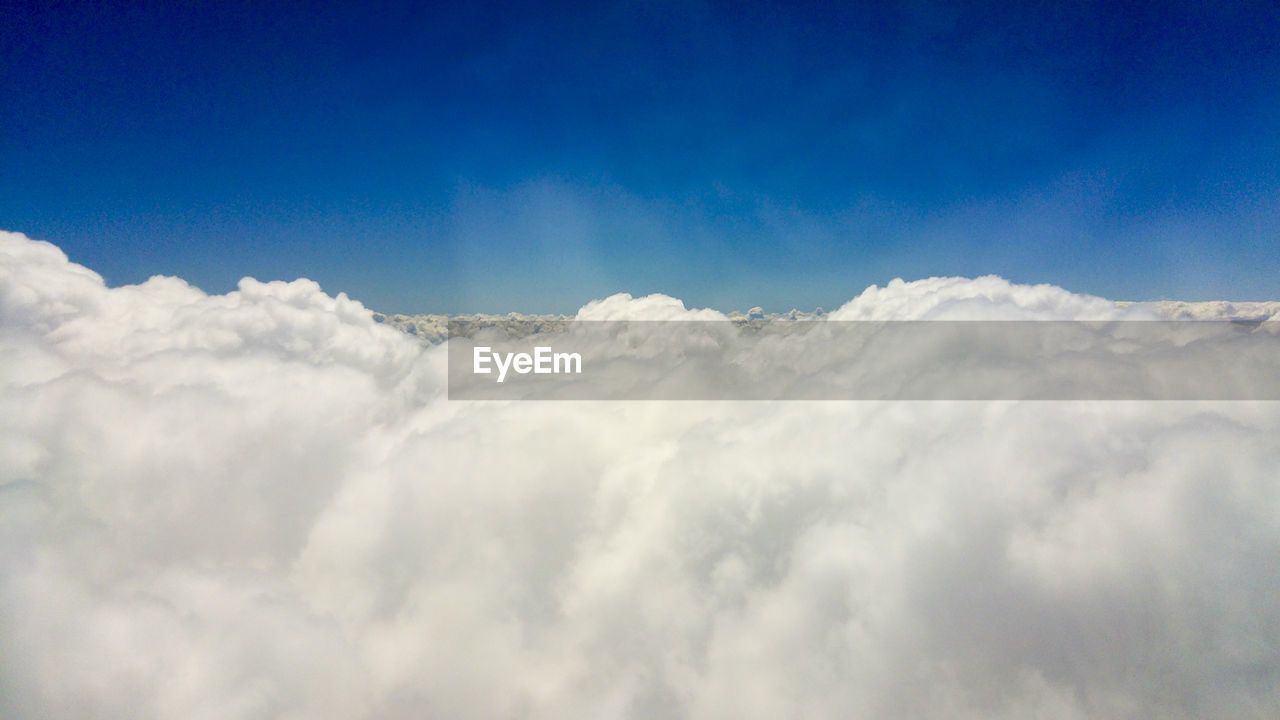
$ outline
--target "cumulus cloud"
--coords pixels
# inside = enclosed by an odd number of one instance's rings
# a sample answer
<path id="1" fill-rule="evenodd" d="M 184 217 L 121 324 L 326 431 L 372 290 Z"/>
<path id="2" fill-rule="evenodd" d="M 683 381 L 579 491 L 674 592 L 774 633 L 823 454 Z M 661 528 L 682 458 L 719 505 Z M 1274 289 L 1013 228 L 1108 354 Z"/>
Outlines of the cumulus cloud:
<path id="1" fill-rule="evenodd" d="M 973 278 L 937 277 L 911 282 L 895 279 L 884 287 L 872 286 L 831 314 L 831 319 L 848 321 L 863 320 L 1089 320 L 1156 319 L 1155 315 L 1140 307 L 1123 308 L 1103 298 L 1074 294 L 1060 288 L 1044 284 L 1032 286 L 1014 284 L 996 276 Z"/>
<path id="2" fill-rule="evenodd" d="M 172 277 L 116 289 L 48 244 L 7 233 L 0 238 L 0 709 L 3 717 L 677 717 L 692 718 L 865 717 L 1274 717 L 1280 714 L 1280 406 L 1275 403 L 971 402 L 778 403 L 464 402 L 446 400 L 446 350 L 379 323 L 362 304 L 307 282 L 242 282 L 237 292 L 212 297 Z M 1125 319 L 1154 311 L 986 277 L 978 280 L 937 279 L 870 289 L 831 315 L 846 319 Z M 724 317 L 668 298 L 613 296 L 581 309 L 591 319 Z"/>
<path id="3" fill-rule="evenodd" d="M 619 293 L 600 300 L 594 300 L 582 307 L 573 317 L 580 321 L 627 321 L 632 320 L 655 321 L 724 321 L 728 319 L 726 315 L 718 311 L 707 309 L 688 310 L 681 300 L 660 294 L 655 294 L 635 299 L 630 293 Z"/>

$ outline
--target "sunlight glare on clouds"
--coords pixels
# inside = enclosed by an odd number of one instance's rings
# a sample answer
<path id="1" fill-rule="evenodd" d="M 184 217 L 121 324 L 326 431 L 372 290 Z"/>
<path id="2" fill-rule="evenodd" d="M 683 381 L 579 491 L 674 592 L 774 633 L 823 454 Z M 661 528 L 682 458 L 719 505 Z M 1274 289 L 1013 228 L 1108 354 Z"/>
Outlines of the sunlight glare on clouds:
<path id="1" fill-rule="evenodd" d="M 476 403 L 446 401 L 446 351 L 378 323 L 358 301 L 326 295 L 314 282 L 242 282 L 237 292 L 210 296 L 174 277 L 113 289 L 51 245 L 7 232 L 0 237 L 0 708 L 4 717 L 686 717 L 690 718 L 869 717 L 1274 717 L 1280 714 L 1280 404 L 1260 402 Z M 1022 286 L 989 277 L 898 282 L 867 290 L 831 315 L 840 319 L 1129 319 L 1149 312 L 1047 286 Z M 715 319 L 724 316 L 667 298 L 617 295 L 585 305 L 581 318 Z"/>

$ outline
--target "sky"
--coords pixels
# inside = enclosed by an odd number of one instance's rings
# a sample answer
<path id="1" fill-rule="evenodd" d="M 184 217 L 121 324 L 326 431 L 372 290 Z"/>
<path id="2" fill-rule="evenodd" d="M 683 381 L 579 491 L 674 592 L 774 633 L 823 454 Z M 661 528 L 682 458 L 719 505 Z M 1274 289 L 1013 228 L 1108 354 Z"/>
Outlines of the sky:
<path id="1" fill-rule="evenodd" d="M 117 286 L 174 274 L 211 293 L 227 292 L 245 275 L 264 280 L 308 278 L 384 312 L 567 312 L 615 292 L 666 293 L 703 308 L 832 308 L 891 278 L 998 275 L 1018 283 L 1043 283 L 1115 299 L 1280 299 L 1280 8 L 1273 3 L 904 3 L 800 4 L 666 2 L 393 4 L 389 3 L 4 3 L 0 35 L 0 227 L 52 242 Z"/>

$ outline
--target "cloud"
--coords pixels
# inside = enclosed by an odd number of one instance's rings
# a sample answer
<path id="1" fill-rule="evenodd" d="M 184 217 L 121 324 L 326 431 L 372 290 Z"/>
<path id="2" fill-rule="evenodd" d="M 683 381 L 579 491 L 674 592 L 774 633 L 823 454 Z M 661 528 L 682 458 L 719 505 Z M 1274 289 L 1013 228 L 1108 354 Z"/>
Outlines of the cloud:
<path id="1" fill-rule="evenodd" d="M 844 321 L 923 320 L 1093 320 L 1156 319 L 1156 315 L 1139 307 L 1122 308 L 1103 298 L 1075 294 L 1051 285 L 1016 285 L 996 276 L 974 278 L 936 277 L 911 282 L 895 279 L 883 288 L 873 286 L 829 315 L 831 319 Z"/>
<path id="2" fill-rule="evenodd" d="M 0 709 L 4 717 L 737 717 L 1273 717 L 1280 713 L 1280 485 L 1280 408 L 1274 403 L 621 403 L 468 403 L 445 400 L 446 350 L 390 328 L 353 299 L 327 296 L 316 284 L 242 281 L 239 291 L 212 297 L 172 277 L 115 289 L 50 245 L 10 233 L 0 237 Z M 1139 312 L 1053 288 L 982 278 L 929 280 L 870 289 L 837 312 L 853 318 L 1067 318 Z M 706 313 L 669 298 L 612 296 L 581 311 L 602 318 Z"/>
<path id="3" fill-rule="evenodd" d="M 654 294 L 635 299 L 630 293 L 618 293 L 603 299 L 591 301 L 580 309 L 573 317 L 578 321 L 620 321 L 633 320 L 656 321 L 722 321 L 728 319 L 723 313 L 708 309 L 688 310 L 681 300 L 660 294 Z"/>

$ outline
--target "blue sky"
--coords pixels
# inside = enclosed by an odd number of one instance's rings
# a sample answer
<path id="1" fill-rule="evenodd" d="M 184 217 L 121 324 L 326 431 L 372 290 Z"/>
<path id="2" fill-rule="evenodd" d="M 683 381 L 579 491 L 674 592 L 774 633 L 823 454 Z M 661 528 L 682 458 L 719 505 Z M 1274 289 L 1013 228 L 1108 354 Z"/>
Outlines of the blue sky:
<path id="1" fill-rule="evenodd" d="M 16 3 L 5 0 L 0 25 L 0 227 L 54 242 L 115 285 L 175 274 L 210 292 L 226 292 L 245 274 L 265 280 L 306 276 L 386 312 L 566 312 L 605 294 L 666 292 L 694 305 L 727 309 L 831 306 L 895 277 L 998 274 L 1022 283 L 1046 282 L 1119 299 L 1277 299 L 1280 293 L 1280 7 L 1273 3 L 904 3 L 796 4 L 664 2 L 401 5 L 386 3 Z"/>

